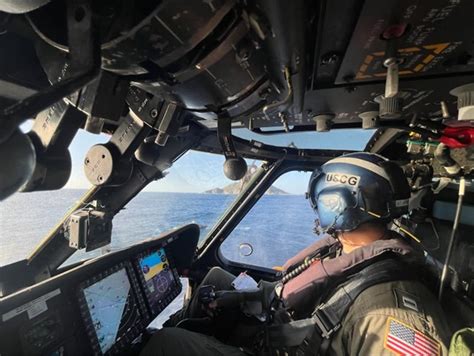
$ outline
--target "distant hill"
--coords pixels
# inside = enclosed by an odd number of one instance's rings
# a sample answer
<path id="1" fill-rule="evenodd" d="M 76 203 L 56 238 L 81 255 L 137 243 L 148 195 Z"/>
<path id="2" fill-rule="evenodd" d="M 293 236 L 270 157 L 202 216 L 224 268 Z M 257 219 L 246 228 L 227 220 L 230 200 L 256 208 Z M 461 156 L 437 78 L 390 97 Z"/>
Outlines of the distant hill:
<path id="1" fill-rule="evenodd" d="M 235 183 L 233 183 L 226 186 L 222 188 L 214 188 L 206 191 L 203 193 L 212 194 L 239 194 L 241 190 L 242 184 L 239 182 Z M 270 195 L 287 195 L 288 193 L 274 186 L 271 186 L 266 192 L 265 194 Z"/>
<path id="2" fill-rule="evenodd" d="M 256 172 L 258 168 L 255 162 L 249 166 L 245 175 L 239 182 L 229 184 L 222 188 L 217 187 L 206 191 L 203 193 L 214 194 L 232 194 L 236 195 L 240 193 L 245 185 L 249 182 L 252 177 Z M 267 195 L 287 195 L 288 193 L 272 185 L 265 193 Z"/>

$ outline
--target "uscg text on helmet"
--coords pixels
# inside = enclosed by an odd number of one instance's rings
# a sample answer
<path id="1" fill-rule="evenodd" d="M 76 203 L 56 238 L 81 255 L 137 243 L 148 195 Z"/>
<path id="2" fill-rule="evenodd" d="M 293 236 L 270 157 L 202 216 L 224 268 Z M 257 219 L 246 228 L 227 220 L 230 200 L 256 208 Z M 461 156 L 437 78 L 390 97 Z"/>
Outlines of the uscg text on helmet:
<path id="1" fill-rule="evenodd" d="M 334 184 L 344 184 L 349 185 L 353 187 L 357 187 L 359 183 L 360 179 L 360 177 L 355 175 L 351 175 L 338 173 L 330 173 L 326 174 L 326 182 Z"/>

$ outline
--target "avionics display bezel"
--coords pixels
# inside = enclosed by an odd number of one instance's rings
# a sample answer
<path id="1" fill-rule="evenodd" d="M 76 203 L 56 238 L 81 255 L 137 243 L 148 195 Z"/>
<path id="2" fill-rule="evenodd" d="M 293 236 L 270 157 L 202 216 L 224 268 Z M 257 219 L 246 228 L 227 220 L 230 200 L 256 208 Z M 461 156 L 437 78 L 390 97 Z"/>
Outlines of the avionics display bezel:
<path id="1" fill-rule="evenodd" d="M 152 314 L 152 318 L 156 317 L 159 313 L 163 310 L 180 294 L 182 290 L 182 286 L 181 281 L 178 274 L 173 261 L 165 246 L 156 246 L 158 247 L 150 248 L 143 252 L 138 254 L 135 259 L 135 268 L 137 272 L 141 285 L 147 301 L 147 304 Z M 173 275 L 175 283 L 168 290 L 164 297 L 157 302 L 153 302 L 153 299 L 149 290 L 144 276 L 140 264 L 140 259 L 145 258 L 163 248 L 168 262 L 168 265 Z"/>
<path id="2" fill-rule="evenodd" d="M 140 287 L 132 267 L 132 264 L 128 261 L 124 261 L 106 269 L 81 283 L 79 285 L 77 292 L 81 316 L 83 320 L 88 337 L 91 342 L 91 347 L 95 355 L 106 355 L 119 353 L 125 346 L 130 345 L 133 340 L 138 337 L 148 324 L 150 320 L 149 315 L 146 309 L 142 294 L 140 292 Z M 123 335 L 120 340 L 116 342 L 104 353 L 101 349 L 97 333 L 94 327 L 92 317 L 86 299 L 84 291 L 87 288 L 120 270 L 125 269 L 130 285 L 130 293 L 132 293 L 136 306 L 141 317 L 140 323 L 130 328 L 127 334 Z"/>

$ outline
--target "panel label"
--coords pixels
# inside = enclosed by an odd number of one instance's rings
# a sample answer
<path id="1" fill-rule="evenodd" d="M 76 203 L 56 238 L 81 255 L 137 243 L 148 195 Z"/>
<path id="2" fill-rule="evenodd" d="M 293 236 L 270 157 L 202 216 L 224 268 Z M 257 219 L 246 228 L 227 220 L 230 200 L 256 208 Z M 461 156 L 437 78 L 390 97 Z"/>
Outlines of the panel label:
<path id="1" fill-rule="evenodd" d="M 29 320 L 39 315 L 48 309 L 47 306 L 46 301 L 60 294 L 61 292 L 59 288 L 58 288 L 33 300 L 14 309 L 2 315 L 2 321 L 5 322 L 19 315 L 24 312 L 27 312 Z"/>

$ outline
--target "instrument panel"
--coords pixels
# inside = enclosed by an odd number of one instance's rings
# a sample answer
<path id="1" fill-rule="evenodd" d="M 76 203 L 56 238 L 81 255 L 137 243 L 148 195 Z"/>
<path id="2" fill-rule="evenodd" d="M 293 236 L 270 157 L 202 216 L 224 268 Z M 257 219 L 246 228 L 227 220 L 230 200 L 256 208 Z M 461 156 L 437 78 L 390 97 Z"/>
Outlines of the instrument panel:
<path id="1" fill-rule="evenodd" d="M 139 278 L 144 289 L 144 293 L 146 297 L 148 306 L 153 314 L 161 312 L 181 291 L 181 284 L 175 269 L 170 267 L 173 265 L 164 248 L 148 251 L 139 255 L 136 261 L 136 267 L 138 271 Z"/>
<path id="2" fill-rule="evenodd" d="M 141 294 L 137 293 L 139 286 L 137 279 L 133 272 L 129 261 L 114 266 L 81 284 L 78 291 L 78 299 L 82 318 L 85 324 L 87 333 L 95 354 L 115 353 L 130 344 L 141 332 L 147 325 L 149 320 Z"/>
<path id="3" fill-rule="evenodd" d="M 106 255 L 90 260 L 35 285 L 19 291 L 0 300 L 0 355 L 82 355 L 86 354 L 107 355 L 130 353 L 134 343 L 138 340 L 152 320 L 179 295 L 182 289 L 179 274 L 181 270 L 189 268 L 192 261 L 199 237 L 199 226 L 192 224 L 176 230 L 170 233 Z"/>

